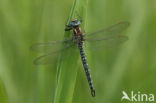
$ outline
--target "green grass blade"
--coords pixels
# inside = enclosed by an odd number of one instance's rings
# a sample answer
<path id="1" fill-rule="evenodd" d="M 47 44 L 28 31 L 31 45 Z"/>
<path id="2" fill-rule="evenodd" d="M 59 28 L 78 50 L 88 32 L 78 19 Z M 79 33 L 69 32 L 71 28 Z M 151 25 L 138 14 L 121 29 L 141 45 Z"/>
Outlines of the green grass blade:
<path id="1" fill-rule="evenodd" d="M 8 101 L 8 97 L 7 97 L 5 89 L 3 85 L 3 83 L 0 77 L 0 103 L 10 103 Z"/>
<path id="2" fill-rule="evenodd" d="M 75 46 L 65 51 L 61 54 L 60 59 L 58 64 L 57 79 L 56 77 L 55 88 L 55 92 L 53 100 L 53 103 L 71 103 L 72 101 L 76 79 L 78 68 L 79 53 L 78 49 L 75 44 Z M 75 0 L 72 8 L 70 16 L 68 22 L 69 23 L 72 19 L 77 18 L 77 19 L 79 18 L 78 15 L 80 15 L 81 16 L 83 20 L 83 24 L 81 26 L 84 28 L 86 14 L 87 6 L 87 0 Z M 71 37 L 72 33 L 73 32 L 65 32 L 65 38 L 67 37 Z"/>

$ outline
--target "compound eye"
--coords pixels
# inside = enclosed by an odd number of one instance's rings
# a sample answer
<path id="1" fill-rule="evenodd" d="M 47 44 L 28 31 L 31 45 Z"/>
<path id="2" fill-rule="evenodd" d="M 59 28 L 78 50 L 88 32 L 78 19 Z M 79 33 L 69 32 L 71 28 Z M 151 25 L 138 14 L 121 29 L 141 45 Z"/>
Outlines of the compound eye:
<path id="1" fill-rule="evenodd" d="M 78 21 L 78 25 L 82 24 L 80 23 L 82 22 Z"/>
<path id="2" fill-rule="evenodd" d="M 76 24 L 73 22 L 71 22 L 70 25 L 73 26 Z"/>

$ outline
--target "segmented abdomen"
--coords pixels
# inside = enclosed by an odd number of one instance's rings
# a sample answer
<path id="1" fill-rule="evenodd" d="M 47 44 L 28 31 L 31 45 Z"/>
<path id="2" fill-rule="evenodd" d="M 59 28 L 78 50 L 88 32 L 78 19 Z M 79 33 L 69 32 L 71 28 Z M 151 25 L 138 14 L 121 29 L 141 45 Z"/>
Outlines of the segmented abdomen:
<path id="1" fill-rule="evenodd" d="M 91 77 L 88 65 L 85 53 L 83 47 L 83 41 L 79 43 L 78 42 L 78 46 L 80 51 L 81 58 L 83 65 L 87 78 L 91 91 L 92 96 L 94 97 L 95 95 L 95 89 L 94 89 Z"/>

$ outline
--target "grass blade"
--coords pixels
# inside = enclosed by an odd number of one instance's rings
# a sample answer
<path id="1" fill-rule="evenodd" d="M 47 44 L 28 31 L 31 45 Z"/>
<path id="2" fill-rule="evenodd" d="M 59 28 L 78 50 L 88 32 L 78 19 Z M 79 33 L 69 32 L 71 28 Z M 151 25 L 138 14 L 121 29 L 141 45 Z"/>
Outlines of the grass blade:
<path id="1" fill-rule="evenodd" d="M 57 70 L 57 76 L 55 84 L 55 92 L 53 100 L 53 103 L 70 103 L 72 102 L 72 98 L 74 91 L 74 90 L 76 79 L 78 68 L 79 52 L 77 47 L 76 45 L 71 48 L 63 52 L 60 57 Z M 75 18 L 79 19 L 78 15 L 80 15 L 82 17 L 83 21 L 82 25 L 81 25 L 84 29 L 85 21 L 87 6 L 87 0 L 75 0 L 72 8 L 71 13 L 69 17 L 68 23 L 68 25 L 70 21 Z M 65 38 L 67 37 L 71 37 L 72 33 L 70 30 L 69 32 L 65 32 Z"/>
<path id="2" fill-rule="evenodd" d="M 3 83 L 0 77 L 0 103 L 10 103 L 8 101 L 8 97 L 7 97 L 5 89 L 3 85 Z"/>

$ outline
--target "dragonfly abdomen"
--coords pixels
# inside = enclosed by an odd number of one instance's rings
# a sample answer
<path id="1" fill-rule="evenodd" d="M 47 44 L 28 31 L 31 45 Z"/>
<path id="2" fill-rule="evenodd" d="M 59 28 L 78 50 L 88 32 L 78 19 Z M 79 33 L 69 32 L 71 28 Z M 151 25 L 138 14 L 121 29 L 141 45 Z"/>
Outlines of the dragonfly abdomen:
<path id="1" fill-rule="evenodd" d="M 78 45 L 80 52 L 81 58 L 83 65 L 87 78 L 89 84 L 89 88 L 90 86 L 92 96 L 95 97 L 95 89 L 94 89 L 91 77 L 90 73 L 89 69 L 90 70 L 88 65 L 85 53 L 83 47 L 83 40 L 80 44 L 79 42 Z"/>

